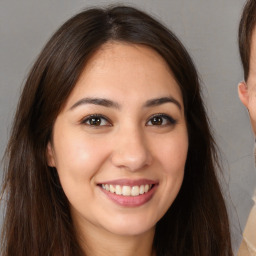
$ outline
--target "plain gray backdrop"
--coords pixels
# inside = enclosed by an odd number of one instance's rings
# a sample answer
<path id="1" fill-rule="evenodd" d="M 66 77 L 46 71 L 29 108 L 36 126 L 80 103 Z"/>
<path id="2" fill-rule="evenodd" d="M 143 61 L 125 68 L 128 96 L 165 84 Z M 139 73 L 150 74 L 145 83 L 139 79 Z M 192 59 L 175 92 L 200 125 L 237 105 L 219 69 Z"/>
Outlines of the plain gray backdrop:
<path id="1" fill-rule="evenodd" d="M 256 182 L 256 173 L 254 168 L 253 151 L 254 138 L 251 131 L 247 112 L 240 102 L 237 95 L 237 83 L 243 79 L 237 44 L 237 32 L 241 11 L 245 1 L 241 0 L 138 0 L 128 0 L 117 2 L 132 5 L 146 11 L 162 21 L 168 27 L 180 38 L 192 56 L 202 79 L 204 97 L 217 142 L 222 154 L 225 175 L 224 191 L 228 206 L 230 216 L 234 249 L 237 250 L 241 239 L 241 231 L 244 226 L 252 204 L 251 198 Z M 89 6 L 108 5 L 117 1 L 81 0 L 0 0 L 0 153 L 2 157 L 7 142 L 15 109 L 24 80 L 36 57 L 48 39 L 61 24 L 77 12 Z"/>

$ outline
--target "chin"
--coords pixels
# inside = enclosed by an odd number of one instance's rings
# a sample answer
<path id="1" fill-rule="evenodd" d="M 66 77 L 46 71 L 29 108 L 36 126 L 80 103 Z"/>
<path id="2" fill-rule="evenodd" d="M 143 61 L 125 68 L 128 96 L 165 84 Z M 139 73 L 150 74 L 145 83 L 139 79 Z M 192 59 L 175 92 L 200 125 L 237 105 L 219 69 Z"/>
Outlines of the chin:
<path id="1" fill-rule="evenodd" d="M 149 228 L 147 227 L 136 227 L 123 228 L 125 227 L 120 228 L 118 227 L 111 230 L 110 229 L 111 233 L 115 234 L 119 236 L 125 236 L 129 237 L 135 236 L 139 236 L 148 232 L 154 232 L 155 228 L 155 226 Z"/>
<path id="2" fill-rule="evenodd" d="M 119 219 L 115 218 L 115 222 L 113 223 L 109 223 L 108 227 L 104 227 L 112 233 L 115 234 L 122 236 L 137 236 L 143 234 L 147 232 L 154 231 L 155 229 L 156 221 L 150 220 L 152 221 L 147 221 L 143 218 L 138 218 L 134 219 L 130 217 L 126 217 L 128 218 Z"/>

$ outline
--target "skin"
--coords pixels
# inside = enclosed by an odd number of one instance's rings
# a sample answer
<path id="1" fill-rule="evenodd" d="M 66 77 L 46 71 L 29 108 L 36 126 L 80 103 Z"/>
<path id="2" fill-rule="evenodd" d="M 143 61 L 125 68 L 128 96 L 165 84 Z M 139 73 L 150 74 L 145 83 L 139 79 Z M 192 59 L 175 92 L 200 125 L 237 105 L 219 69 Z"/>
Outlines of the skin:
<path id="1" fill-rule="evenodd" d="M 256 136 L 256 29 L 254 29 L 254 31 L 252 35 L 251 50 L 249 69 L 249 74 L 248 79 L 245 83 L 244 81 L 240 83 L 239 84 L 238 89 L 238 93 L 241 101 L 245 106 L 248 110 L 253 131 L 255 136 Z"/>
<path id="2" fill-rule="evenodd" d="M 188 147 L 188 137 L 181 91 L 166 63 L 154 50 L 145 46 L 113 42 L 108 42 L 89 60 L 80 78 L 55 122 L 53 132 L 53 140 L 47 144 L 48 165 L 56 167 L 64 191 L 70 203 L 71 212 L 81 244 L 87 255 L 150 255 L 155 255 L 152 247 L 156 222 L 162 217 L 173 202 L 179 192 L 183 179 Z M 154 193 L 151 199 L 139 206 L 123 206 L 111 201 L 99 184 L 120 179 L 134 181 L 149 179 L 157 182 Z M 94 102 L 85 102 L 85 98 L 104 98 L 113 103 L 109 104 Z M 98 124 L 93 126 L 89 116 L 93 114 L 103 115 Z M 172 101 L 148 104 L 153 99 L 168 97 Z M 159 123 L 152 122 L 153 118 L 157 113 Z M 171 118 L 172 122 L 166 117 L 159 116 L 159 112 Z"/>

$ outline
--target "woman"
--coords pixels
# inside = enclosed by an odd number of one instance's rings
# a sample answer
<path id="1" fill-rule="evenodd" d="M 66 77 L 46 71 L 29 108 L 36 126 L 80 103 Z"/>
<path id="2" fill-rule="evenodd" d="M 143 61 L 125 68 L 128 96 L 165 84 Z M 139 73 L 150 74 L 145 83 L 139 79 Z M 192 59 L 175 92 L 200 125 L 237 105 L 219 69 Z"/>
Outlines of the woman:
<path id="1" fill-rule="evenodd" d="M 198 77 L 191 58 L 176 37 L 162 25 L 141 11 L 128 7 L 114 7 L 112 8 L 87 10 L 70 19 L 54 34 L 41 53 L 28 76 L 18 107 L 6 156 L 8 160 L 3 189 L 7 202 L 2 242 L 2 255 L 39 255 L 197 255 L 232 255 L 228 219 L 224 202 L 217 179 L 216 168 L 218 164 L 214 143 L 201 97 Z"/>

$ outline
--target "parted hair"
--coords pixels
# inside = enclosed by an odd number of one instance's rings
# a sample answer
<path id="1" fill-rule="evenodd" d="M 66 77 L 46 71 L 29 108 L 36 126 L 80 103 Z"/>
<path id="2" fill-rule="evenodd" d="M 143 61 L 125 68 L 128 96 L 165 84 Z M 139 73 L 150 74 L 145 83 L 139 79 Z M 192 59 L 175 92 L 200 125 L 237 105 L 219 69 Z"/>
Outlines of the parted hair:
<path id="1" fill-rule="evenodd" d="M 53 126 L 56 118 L 76 84 L 80 75 L 90 58 L 102 45 L 111 40 L 128 43 L 145 45 L 150 47 L 161 55 L 168 65 L 180 88 L 182 93 L 189 136 L 189 146 L 185 169 L 184 181 L 177 197 L 162 219 L 157 223 L 153 245 L 158 256 L 190 256 L 232 256 L 228 218 L 224 201 L 218 181 L 218 159 L 215 145 L 202 99 L 198 75 L 192 60 L 182 44 L 173 33 L 155 19 L 141 11 L 131 7 L 122 6 L 88 9 L 76 15 L 63 24 L 51 38 L 42 51 L 35 62 L 27 78 L 17 109 L 8 146 L 5 155 L 5 168 L 2 201 L 6 204 L 1 244 L 1 256 L 78 256 L 87 255 L 82 250 L 74 228 L 68 201 L 62 189 L 56 169 L 47 165 L 46 150 L 47 144 L 51 138 Z"/>
<path id="2" fill-rule="evenodd" d="M 242 14 L 239 26 L 238 38 L 240 55 L 243 67 L 244 73 L 244 77 L 245 81 L 247 81 L 249 73 L 250 63 L 251 45 L 252 39 L 252 35 L 256 27 L 256 1 L 254 0 L 248 0 L 245 5 Z"/>

